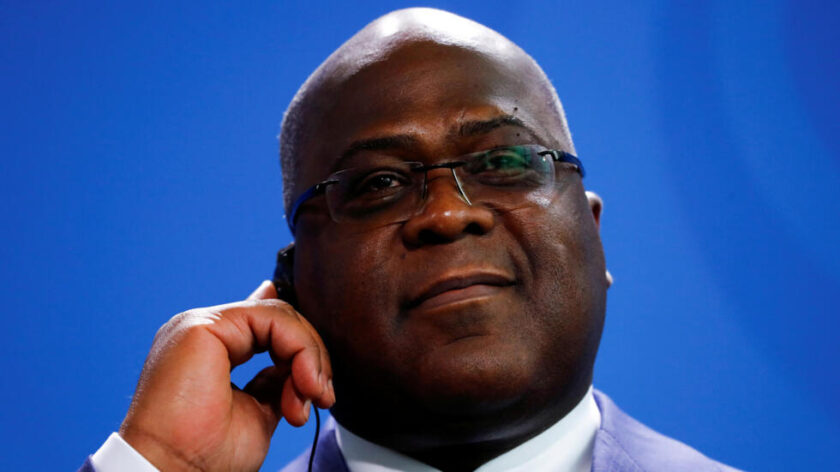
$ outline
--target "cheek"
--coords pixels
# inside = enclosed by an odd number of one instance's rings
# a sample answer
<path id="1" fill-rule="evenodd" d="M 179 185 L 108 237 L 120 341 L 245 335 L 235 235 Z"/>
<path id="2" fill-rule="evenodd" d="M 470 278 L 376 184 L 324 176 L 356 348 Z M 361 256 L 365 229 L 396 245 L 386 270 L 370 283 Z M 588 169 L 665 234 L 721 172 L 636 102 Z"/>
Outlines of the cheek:
<path id="1" fill-rule="evenodd" d="M 511 213 L 507 226 L 523 252 L 521 272 L 524 284 L 532 301 L 533 316 L 538 317 L 543 327 L 570 341 L 576 336 L 587 337 L 592 325 L 597 325 L 605 293 L 603 255 L 597 229 L 582 192 L 569 192 L 546 207 L 535 207 Z"/>
<path id="2" fill-rule="evenodd" d="M 328 346 L 336 350 L 352 350 L 351 345 L 381 346 L 383 342 L 391 337 L 395 315 L 395 276 L 391 276 L 395 267 L 395 258 L 388 251 L 391 236 L 385 231 L 367 234 L 364 238 L 357 238 L 337 236 L 326 237 L 322 231 L 317 238 L 300 238 L 302 243 L 298 245 L 295 263 L 295 283 L 301 313 L 315 326 Z"/>

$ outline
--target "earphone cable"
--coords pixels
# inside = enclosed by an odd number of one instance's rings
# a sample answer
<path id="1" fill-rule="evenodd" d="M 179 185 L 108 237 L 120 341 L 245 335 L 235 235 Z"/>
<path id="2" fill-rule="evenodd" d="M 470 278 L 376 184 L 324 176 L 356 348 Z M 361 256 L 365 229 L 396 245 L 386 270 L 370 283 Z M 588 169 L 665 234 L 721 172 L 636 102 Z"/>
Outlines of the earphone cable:
<path id="1" fill-rule="evenodd" d="M 313 407 L 315 414 L 315 423 L 316 427 L 313 442 L 311 449 L 310 454 L 308 465 L 308 472 L 312 472 L 314 459 L 320 432 L 320 420 L 319 409 L 313 405 Z"/>

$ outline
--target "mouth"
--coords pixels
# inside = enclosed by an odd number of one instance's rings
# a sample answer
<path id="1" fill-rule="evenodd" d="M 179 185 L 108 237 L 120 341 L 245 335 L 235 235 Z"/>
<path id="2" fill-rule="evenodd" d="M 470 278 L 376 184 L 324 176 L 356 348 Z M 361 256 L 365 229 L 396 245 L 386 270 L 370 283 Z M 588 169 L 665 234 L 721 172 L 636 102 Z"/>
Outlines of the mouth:
<path id="1" fill-rule="evenodd" d="M 512 277 L 496 272 L 486 272 L 482 271 L 457 274 L 449 274 L 425 287 L 412 297 L 406 305 L 407 309 L 421 308 L 428 309 L 456 303 L 470 301 L 494 295 L 506 287 L 514 285 L 515 281 Z"/>

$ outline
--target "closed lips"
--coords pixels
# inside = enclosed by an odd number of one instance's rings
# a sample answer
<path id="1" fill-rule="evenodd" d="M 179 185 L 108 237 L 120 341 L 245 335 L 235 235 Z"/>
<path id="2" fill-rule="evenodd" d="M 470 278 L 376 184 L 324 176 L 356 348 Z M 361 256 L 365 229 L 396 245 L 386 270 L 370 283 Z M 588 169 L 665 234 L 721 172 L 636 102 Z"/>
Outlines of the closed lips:
<path id="1" fill-rule="evenodd" d="M 410 302 L 405 306 L 409 309 L 417 307 L 434 298 L 440 298 L 450 292 L 460 292 L 465 298 L 471 295 L 480 296 L 488 292 L 492 292 L 493 288 L 510 286 L 514 284 L 514 279 L 509 276 L 493 272 L 479 272 L 467 274 L 448 276 L 438 281 L 432 283 L 418 292 L 418 294 L 410 298 Z M 491 290 L 483 290 L 483 288 L 487 288 Z"/>

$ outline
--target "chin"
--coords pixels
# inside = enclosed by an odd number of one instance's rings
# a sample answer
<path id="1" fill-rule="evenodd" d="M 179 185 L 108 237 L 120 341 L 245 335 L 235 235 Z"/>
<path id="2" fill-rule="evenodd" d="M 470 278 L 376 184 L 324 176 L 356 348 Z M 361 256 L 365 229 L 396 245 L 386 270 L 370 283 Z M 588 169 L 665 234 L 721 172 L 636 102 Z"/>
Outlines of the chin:
<path id="1" fill-rule="evenodd" d="M 503 409 L 518 402 L 533 391 L 535 385 L 539 385 L 537 364 L 531 357 L 528 350 L 509 341 L 491 336 L 470 336 L 458 339 L 429 353 L 418 366 L 418 370 L 409 383 L 411 391 L 407 393 L 433 411 L 458 414 L 483 413 L 497 409 Z"/>

